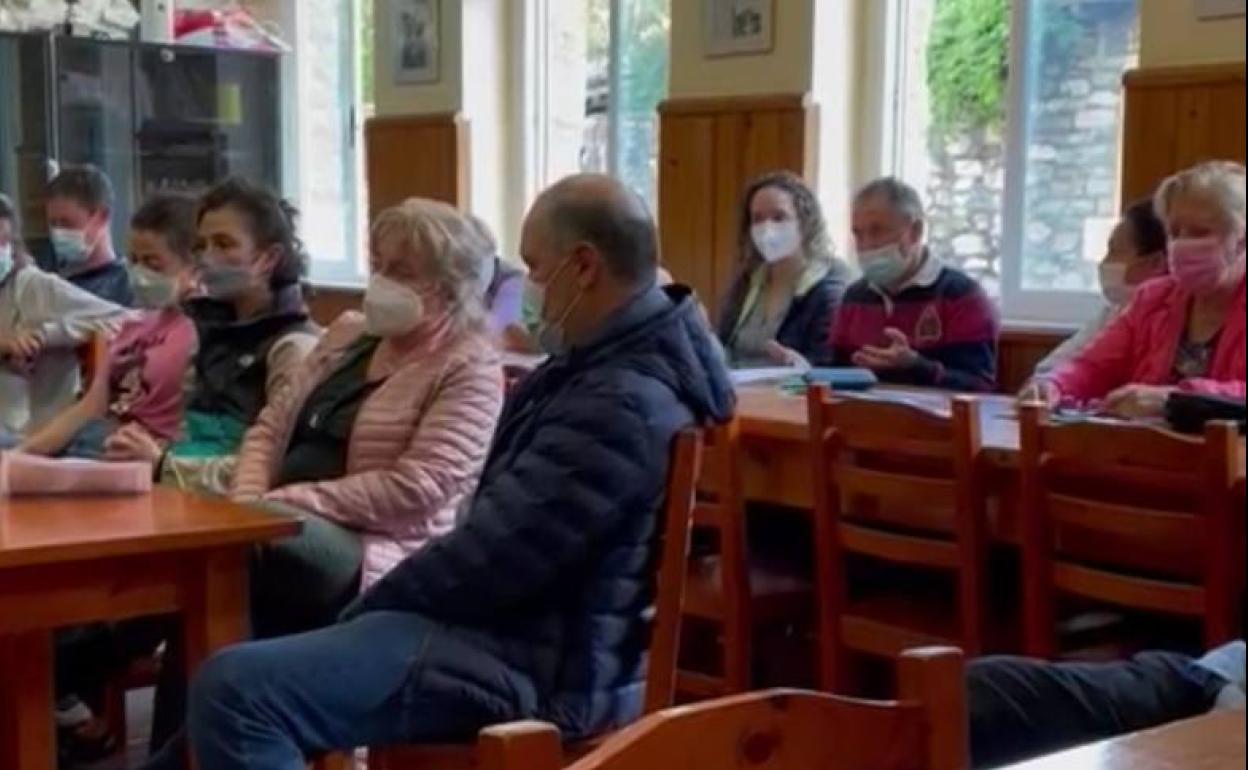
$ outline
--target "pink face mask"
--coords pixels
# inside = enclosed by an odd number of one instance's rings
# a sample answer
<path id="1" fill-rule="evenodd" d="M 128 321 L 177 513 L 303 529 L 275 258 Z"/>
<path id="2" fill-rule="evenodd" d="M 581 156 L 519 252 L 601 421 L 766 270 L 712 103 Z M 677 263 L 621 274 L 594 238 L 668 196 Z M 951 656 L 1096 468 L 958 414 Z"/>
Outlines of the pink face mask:
<path id="1" fill-rule="evenodd" d="M 1193 293 L 1202 294 L 1218 288 L 1223 282 L 1231 266 L 1228 262 L 1228 253 L 1225 241 L 1215 237 L 1178 239 L 1171 242 L 1169 250 L 1169 260 L 1171 272 L 1181 287 Z"/>

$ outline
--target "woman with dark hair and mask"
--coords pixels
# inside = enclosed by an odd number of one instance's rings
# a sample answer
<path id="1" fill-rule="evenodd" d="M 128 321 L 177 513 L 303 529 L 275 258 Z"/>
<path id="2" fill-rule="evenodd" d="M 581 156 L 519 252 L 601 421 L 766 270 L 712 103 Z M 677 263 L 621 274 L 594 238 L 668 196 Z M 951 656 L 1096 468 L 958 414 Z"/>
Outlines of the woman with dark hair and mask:
<path id="1" fill-rule="evenodd" d="M 851 276 L 849 267 L 835 256 L 819 201 L 804 181 L 792 173 L 782 172 L 764 176 L 748 187 L 743 198 L 739 218 L 740 269 L 727 297 L 718 326 L 718 335 L 733 367 L 787 366 L 824 363 L 830 356 L 830 338 L 836 312 Z"/>
<path id="2" fill-rule="evenodd" d="M 176 439 L 183 419 L 185 373 L 197 346 L 195 327 L 180 308 L 194 282 L 195 200 L 181 195 L 165 194 L 152 197 L 132 216 L 129 241 L 128 274 L 137 308 L 108 342 L 108 350 L 81 399 L 25 438 L 19 449 L 35 455 L 99 458 L 109 435 L 126 425 L 136 424 L 151 435 L 166 442 Z"/>
<path id="3" fill-rule="evenodd" d="M 1246 226 L 1244 165 L 1228 162 L 1209 162 L 1187 170 L 1166 179 L 1155 196 L 1155 210 L 1167 230 L 1169 274 L 1140 286 L 1128 308 L 1078 355 L 1052 373 L 1036 380 L 1024 395 L 1054 405 L 1065 403 L 1129 419 L 1154 419 L 1163 416 L 1168 399 L 1177 391 L 1240 399 L 1245 398 L 1245 256 Z"/>
<path id="4" fill-rule="evenodd" d="M 1103 330 L 1126 310 L 1137 289 L 1146 282 L 1166 274 L 1168 240 L 1165 225 L 1156 214 L 1152 199 L 1137 202 L 1128 208 L 1113 230 L 1108 241 L 1106 253 L 1099 267 L 1099 282 L 1107 304 L 1097 316 L 1037 365 L 1035 376 L 1042 377 L 1051 373 L 1082 352 Z"/>
<path id="5" fill-rule="evenodd" d="M 107 439 L 106 452 L 110 459 L 147 461 L 153 465 L 155 476 L 171 484 L 221 494 L 229 491 L 237 452 L 246 430 L 256 419 L 267 402 L 287 385 L 319 338 L 318 328 L 309 320 L 301 283 L 308 261 L 296 233 L 296 210 L 273 192 L 239 179 L 229 179 L 207 192 L 200 200 L 197 215 L 196 257 L 200 280 L 198 295 L 186 304 L 186 312 L 196 326 L 199 341 L 180 439 L 169 445 L 134 423 L 126 426 Z"/>

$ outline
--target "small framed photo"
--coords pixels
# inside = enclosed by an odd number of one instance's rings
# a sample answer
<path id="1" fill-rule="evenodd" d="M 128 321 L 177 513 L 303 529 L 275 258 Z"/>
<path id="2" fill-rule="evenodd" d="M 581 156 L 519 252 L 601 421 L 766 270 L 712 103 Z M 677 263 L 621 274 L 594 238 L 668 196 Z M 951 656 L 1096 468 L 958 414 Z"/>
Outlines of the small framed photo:
<path id="1" fill-rule="evenodd" d="M 703 0 L 705 8 L 705 52 L 707 57 L 759 54 L 771 51 L 774 44 L 774 0 Z"/>
<path id="2" fill-rule="evenodd" d="M 400 85 L 432 84 L 440 81 L 440 37 L 441 33 L 439 0 L 393 0 L 390 5 L 392 12 L 390 23 L 393 37 L 394 83 Z"/>

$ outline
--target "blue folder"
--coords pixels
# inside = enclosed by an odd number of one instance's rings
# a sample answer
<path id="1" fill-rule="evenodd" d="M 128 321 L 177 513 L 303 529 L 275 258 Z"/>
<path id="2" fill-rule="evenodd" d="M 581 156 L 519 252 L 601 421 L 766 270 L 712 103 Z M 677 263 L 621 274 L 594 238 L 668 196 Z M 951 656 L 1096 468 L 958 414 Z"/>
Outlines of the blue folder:
<path id="1" fill-rule="evenodd" d="M 842 391 L 863 391 L 871 389 L 879 384 L 879 380 L 871 370 L 863 368 L 815 368 L 803 373 L 803 379 L 807 385 L 829 385 L 833 390 Z"/>

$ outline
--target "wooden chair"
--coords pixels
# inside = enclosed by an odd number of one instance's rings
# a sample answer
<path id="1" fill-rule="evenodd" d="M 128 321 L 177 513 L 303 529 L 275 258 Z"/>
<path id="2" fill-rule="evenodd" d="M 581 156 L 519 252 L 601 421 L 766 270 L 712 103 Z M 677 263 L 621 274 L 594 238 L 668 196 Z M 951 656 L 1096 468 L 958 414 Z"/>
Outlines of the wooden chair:
<path id="1" fill-rule="evenodd" d="M 719 547 L 713 556 L 694 556 L 690 561 L 685 604 L 685 616 L 717 627 L 721 631 L 722 663 L 719 675 L 680 669 L 677 675 L 677 692 L 684 696 L 702 699 L 750 691 L 753 682 L 753 643 L 756 625 L 796 622 L 809 616 L 813 607 L 813 589 L 808 580 L 751 562 L 747 540 L 747 522 L 740 457 L 739 423 L 735 420 L 707 434 L 697 505 L 694 510 L 694 528 L 712 532 Z"/>
<path id="2" fill-rule="evenodd" d="M 1236 427 L 1226 422 L 1208 425 L 1203 439 L 1181 436 L 1150 426 L 1085 421 L 1067 424 L 1050 423 L 1041 404 L 1026 404 L 1021 409 L 1025 646 L 1028 654 L 1049 659 L 1057 654 L 1058 596 L 1071 596 L 1137 612 L 1198 619 L 1202 623 L 1206 643 L 1211 647 L 1236 637 L 1243 584 L 1244 510 L 1235 508 L 1234 491 L 1238 475 L 1240 445 Z"/>
<path id="3" fill-rule="evenodd" d="M 80 366 L 81 378 L 81 390 L 84 392 L 89 388 L 97 373 L 103 370 L 109 353 L 109 339 L 106 334 L 97 332 L 86 342 L 78 347 L 76 351 Z"/>
<path id="4" fill-rule="evenodd" d="M 674 443 L 660 545 L 661 553 L 657 574 L 655 615 L 647 665 L 643 714 L 651 714 L 672 705 L 676 680 L 676 670 L 685 588 L 686 567 L 690 546 L 690 536 L 697 478 L 701 470 L 702 448 L 702 431 L 688 430 L 681 433 Z M 371 770 L 455 770 L 480 767 L 475 746 L 418 746 L 369 749 L 369 766 Z M 583 755 L 596 744 L 566 747 L 567 754 L 572 757 Z M 317 767 L 327 770 L 338 766 L 323 763 Z"/>
<path id="5" fill-rule="evenodd" d="M 853 700 L 832 695 L 787 691 L 753 693 L 657 714 L 618 734 L 597 751 L 572 765 L 571 770 L 798 770 L 965 770 L 969 765 L 967 706 L 961 653 L 955 650 L 927 649 L 902 654 L 899 669 L 900 701 L 887 703 Z M 555 770 L 562 767 L 557 729 L 548 725 L 525 723 L 486 730 L 480 737 L 481 770 Z"/>
<path id="6" fill-rule="evenodd" d="M 951 416 L 898 400 L 834 397 L 826 387 L 815 387 L 808 394 L 815 487 L 815 533 L 821 687 L 832 692 L 850 691 L 850 654 L 856 652 L 891 659 L 907 648 L 936 645 L 958 645 L 970 656 L 980 655 L 985 646 L 986 492 L 981 470 L 982 458 L 978 402 L 970 398 L 954 398 Z M 897 587 L 851 586 L 849 558 L 868 557 L 873 564 L 952 576 L 957 588 L 942 594 L 925 591 L 919 594 Z"/>
<path id="7" fill-rule="evenodd" d="M 124 753 L 129 735 L 129 728 L 126 704 L 126 698 L 129 692 L 157 687 L 163 657 L 157 654 L 134 661 L 119 675 L 105 685 L 102 717 Z"/>

